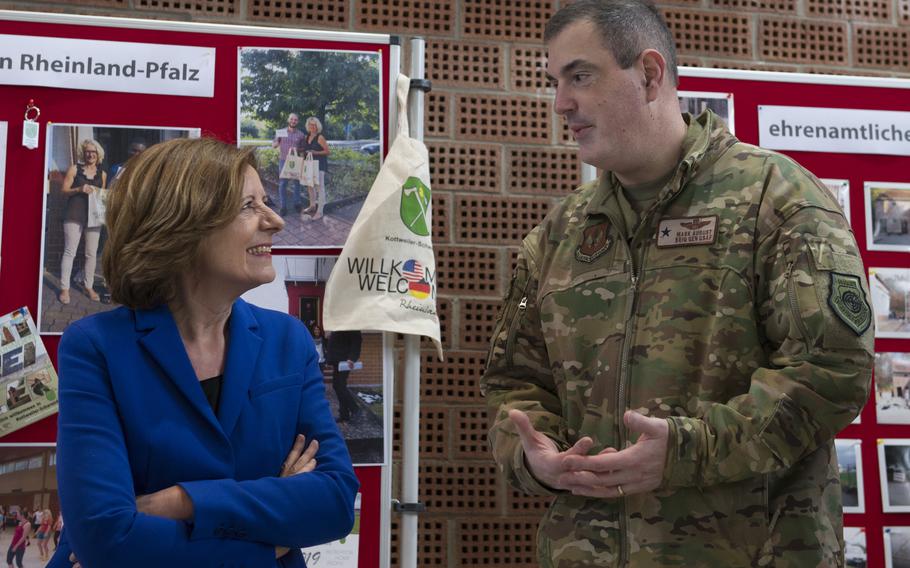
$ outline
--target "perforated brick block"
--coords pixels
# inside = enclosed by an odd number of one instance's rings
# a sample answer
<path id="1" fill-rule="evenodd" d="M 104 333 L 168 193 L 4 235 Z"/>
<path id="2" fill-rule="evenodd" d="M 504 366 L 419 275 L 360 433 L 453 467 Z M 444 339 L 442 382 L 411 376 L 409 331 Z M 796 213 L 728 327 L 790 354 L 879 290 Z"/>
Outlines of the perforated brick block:
<path id="1" fill-rule="evenodd" d="M 888 20 L 890 16 L 891 2 L 887 0 L 806 0 L 807 15 L 818 18 L 841 18 L 853 20 Z"/>
<path id="2" fill-rule="evenodd" d="M 555 0 L 462 0 L 461 21 L 464 35 L 489 39 L 517 41 L 527 41 L 538 43 L 542 41 L 544 25 L 557 8 Z"/>
<path id="3" fill-rule="evenodd" d="M 460 566 L 506 566 L 514 568 L 523 567 L 537 567 L 536 547 L 537 519 L 528 519 L 492 520 L 461 520 L 458 525 L 457 540 Z M 502 538 L 506 534 L 509 538 Z"/>
<path id="4" fill-rule="evenodd" d="M 489 425 L 489 412 L 486 407 L 471 407 L 469 408 L 452 408 L 454 427 L 452 431 L 453 455 L 454 459 L 487 459 L 491 456 L 487 440 L 487 433 Z"/>
<path id="5" fill-rule="evenodd" d="M 436 35 L 449 35 L 453 33 L 455 17 L 455 3 L 445 0 L 359 0 L 355 3 L 356 17 L 356 26 L 359 31 L 373 30 L 400 33 L 405 30 L 410 34 L 426 33 Z"/>
<path id="6" fill-rule="evenodd" d="M 898 19 L 899 23 L 906 25 L 906 24 L 910 23 L 910 0 L 897 0 L 897 9 Z"/>
<path id="7" fill-rule="evenodd" d="M 453 94 L 434 90 L 427 94 L 425 101 L 425 135 L 429 137 L 435 137 L 446 138 L 451 137 L 452 130 L 450 123 L 450 111 L 452 104 Z"/>
<path id="8" fill-rule="evenodd" d="M 422 515 L 417 522 L 417 565 L 422 568 L 443 567 L 447 565 L 447 540 L 446 519 L 428 518 Z M 393 513 L 391 524 L 390 541 L 390 554 L 391 566 L 400 566 L 400 559 L 401 523 L 398 515 Z"/>
<path id="9" fill-rule="evenodd" d="M 437 297 L 436 305 L 438 318 L 440 322 L 441 341 L 444 351 L 452 347 L 451 331 L 452 315 L 452 301 Z"/>
<path id="10" fill-rule="evenodd" d="M 444 459 L 448 458 L 447 441 L 451 431 L 449 427 L 449 410 L 445 407 L 421 405 L 418 433 L 419 437 L 419 459 Z M 403 431 L 402 412 L 402 405 L 396 404 L 394 408 L 392 444 L 393 458 L 400 459 L 402 450 L 401 441 L 401 435 Z"/>
<path id="11" fill-rule="evenodd" d="M 230 16 L 235 14 L 240 0 L 193 0 L 189 1 L 183 0 L 134 0 L 134 7 L 144 10 L 150 10 L 184 12 L 202 16 Z"/>
<path id="12" fill-rule="evenodd" d="M 437 265 L 437 274 L 438 290 L 440 294 L 447 294 L 477 296 L 501 296 L 500 283 L 501 256 L 499 249 L 489 248 L 465 247 L 449 247 L 437 246 L 435 250 Z"/>
<path id="13" fill-rule="evenodd" d="M 427 145 L 429 153 L 431 177 L 433 189 L 449 189 L 459 191 L 474 191 L 494 193 L 500 192 L 502 187 L 501 177 L 502 147 L 498 145 L 474 143 L 450 143 L 429 141 Z"/>
<path id="14" fill-rule="evenodd" d="M 550 100 L 530 97 L 469 94 L 457 96 L 456 109 L 456 131 L 460 139 L 470 139 L 505 142 L 549 144 L 547 133 L 550 127 Z"/>
<path id="15" fill-rule="evenodd" d="M 457 242 L 464 243 L 491 244 L 503 245 L 518 244 L 543 218 L 551 207 L 551 200 L 542 198 L 525 198 L 482 196 L 468 196 L 458 195 L 455 202 L 455 216 L 456 220 L 455 235 Z"/>
<path id="16" fill-rule="evenodd" d="M 719 8 L 730 9 L 739 9 L 745 11 L 762 11 L 778 13 L 789 13 L 796 14 L 798 8 L 796 0 L 711 0 L 711 5 Z"/>
<path id="17" fill-rule="evenodd" d="M 460 320 L 459 331 L 460 346 L 464 348 L 485 349 L 489 347 L 497 316 L 502 302 L 498 300 L 470 300 L 462 299 L 459 304 L 459 316 Z"/>
<path id="18" fill-rule="evenodd" d="M 752 33 L 748 17 L 731 12 L 713 12 L 666 8 L 662 12 L 675 40 L 679 52 L 684 54 L 689 53 L 703 56 L 752 57 Z"/>
<path id="19" fill-rule="evenodd" d="M 507 506 L 509 510 L 517 514 L 541 516 L 546 512 L 553 498 L 545 496 L 532 496 L 516 490 L 511 489 L 507 497 Z"/>
<path id="20" fill-rule="evenodd" d="M 490 513 L 498 509 L 497 494 L 497 468 L 490 457 L 489 462 L 463 462 L 459 463 L 421 462 L 419 468 L 420 487 L 419 492 L 421 499 L 433 513 L 455 513 L 459 512 L 482 513 Z"/>
<path id="21" fill-rule="evenodd" d="M 349 10 L 349 4 L 347 0 L 248 0 L 248 16 L 250 20 L 271 21 L 282 23 L 299 23 L 307 27 L 319 27 L 346 28 L 350 23 Z"/>
<path id="22" fill-rule="evenodd" d="M 441 86 L 475 87 L 491 89 L 504 89 L 503 45 L 436 39 L 428 39 L 426 43 L 425 60 L 426 77 L 432 80 L 434 87 Z"/>
<path id="23" fill-rule="evenodd" d="M 59 0 L 33 0 L 18 3 L 4 2 L 0 9 L 35 11 L 39 10 L 43 12 L 56 13 L 86 13 L 82 11 L 74 8 L 83 7 L 129 7 L 129 0 L 71 0 L 67 2 L 65 7 L 57 6 L 45 6 L 44 3 L 53 3 L 60 4 Z"/>
<path id="24" fill-rule="evenodd" d="M 451 239 L 452 199 L 450 192 L 438 191 L 433 186 L 431 201 L 432 201 L 432 218 L 433 242 L 437 244 L 450 242 Z"/>
<path id="25" fill-rule="evenodd" d="M 805 66 L 801 68 L 801 72 L 812 74 L 824 74 L 829 75 L 852 76 L 879 77 L 891 77 L 895 74 L 889 71 L 859 70 L 851 68 L 842 68 L 820 67 Z"/>
<path id="26" fill-rule="evenodd" d="M 508 247 L 509 263 L 509 278 L 511 279 L 512 275 L 514 275 L 517 264 L 518 254 L 520 249 L 517 247 Z"/>
<path id="27" fill-rule="evenodd" d="M 910 67 L 910 30 L 902 28 L 854 26 L 854 34 L 855 64 L 861 66 L 887 68 L 906 70 Z"/>
<path id="28" fill-rule="evenodd" d="M 512 147 L 508 151 L 509 194 L 540 194 L 554 196 L 561 196 L 567 194 L 581 184 L 581 163 L 575 149 L 550 148 L 546 149 Z"/>
<path id="29" fill-rule="evenodd" d="M 847 31 L 846 24 L 817 22 L 798 20 L 765 19 L 761 21 L 759 41 L 761 57 L 765 59 L 804 63 L 837 65 L 846 63 L 846 37 Z"/>
<path id="30" fill-rule="evenodd" d="M 483 398 L 480 391 L 480 379 L 484 369 L 487 354 L 485 349 L 476 351 L 466 351 L 462 350 L 446 352 L 446 361 L 439 362 L 434 353 L 429 350 L 422 353 L 421 383 L 421 400 L 428 403 L 433 402 L 483 404 Z"/>
<path id="31" fill-rule="evenodd" d="M 545 48 L 528 46 L 512 45 L 511 49 L 510 64 L 510 85 L 512 90 L 534 91 L 549 96 L 555 96 L 555 90 L 548 85 L 545 74 L 547 61 Z"/>

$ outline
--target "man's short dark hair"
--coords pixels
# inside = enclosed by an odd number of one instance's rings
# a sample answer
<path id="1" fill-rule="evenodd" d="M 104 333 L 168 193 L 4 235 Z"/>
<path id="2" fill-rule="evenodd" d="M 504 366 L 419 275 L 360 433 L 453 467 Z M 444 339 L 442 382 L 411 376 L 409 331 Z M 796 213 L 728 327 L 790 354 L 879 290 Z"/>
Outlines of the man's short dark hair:
<path id="1" fill-rule="evenodd" d="M 647 0 L 579 0 L 564 7 L 554 14 L 545 26 L 544 40 L 547 44 L 568 26 L 579 21 L 591 21 L 600 32 L 603 45 L 612 53 L 621 69 L 626 69 L 633 65 L 643 51 L 650 48 L 658 50 L 667 62 L 667 68 L 674 85 L 678 85 L 677 61 L 675 43 L 665 21 L 653 3 Z"/>

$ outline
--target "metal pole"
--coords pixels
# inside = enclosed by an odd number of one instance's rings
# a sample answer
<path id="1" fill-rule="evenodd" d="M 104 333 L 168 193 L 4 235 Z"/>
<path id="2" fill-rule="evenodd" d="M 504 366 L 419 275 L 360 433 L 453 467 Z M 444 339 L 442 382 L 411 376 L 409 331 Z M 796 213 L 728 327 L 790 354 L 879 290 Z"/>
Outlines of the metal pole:
<path id="1" fill-rule="evenodd" d="M 402 423 L 402 490 L 401 501 L 405 503 L 418 503 L 420 391 L 420 337 L 413 335 L 404 335 L 404 393 Z M 417 568 L 418 514 L 405 512 L 401 516 L 400 549 L 401 568 Z M 412 139 L 423 140 L 424 93 L 414 88 L 411 92 L 408 111 L 409 124 Z M 425 43 L 424 38 L 412 38 L 410 45 L 411 58 L 410 75 L 412 79 L 424 79 Z"/>
<path id="2" fill-rule="evenodd" d="M 597 169 L 593 166 L 589 164 L 582 163 L 582 182 L 585 183 L 592 181 L 597 178 Z"/>

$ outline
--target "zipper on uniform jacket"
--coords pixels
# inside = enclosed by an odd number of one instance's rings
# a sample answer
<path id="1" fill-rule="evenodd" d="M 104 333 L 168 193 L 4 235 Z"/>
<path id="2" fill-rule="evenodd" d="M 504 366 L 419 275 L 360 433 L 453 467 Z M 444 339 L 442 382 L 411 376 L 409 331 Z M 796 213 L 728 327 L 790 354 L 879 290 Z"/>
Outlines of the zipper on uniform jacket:
<path id="1" fill-rule="evenodd" d="M 506 366 L 512 367 L 513 361 L 514 347 L 517 335 L 518 323 L 524 315 L 527 305 L 528 299 L 526 295 L 527 289 L 527 284 L 522 292 L 523 295 L 511 320 L 509 326 L 505 351 Z"/>

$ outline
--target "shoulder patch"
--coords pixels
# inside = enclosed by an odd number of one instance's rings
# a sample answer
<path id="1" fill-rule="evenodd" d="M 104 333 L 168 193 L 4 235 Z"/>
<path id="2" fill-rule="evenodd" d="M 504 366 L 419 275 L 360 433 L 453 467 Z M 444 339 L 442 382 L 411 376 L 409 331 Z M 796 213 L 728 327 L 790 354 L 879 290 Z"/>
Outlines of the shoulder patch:
<path id="1" fill-rule="evenodd" d="M 868 328 L 872 321 L 872 311 L 865 294 L 859 276 L 830 272 L 830 289 L 828 299 L 828 304 L 843 323 L 858 335 L 862 335 Z"/>
<path id="2" fill-rule="evenodd" d="M 589 264 L 607 252 L 612 244 L 612 240 L 609 235 L 609 222 L 606 221 L 590 226 L 583 231 L 582 240 L 576 249 L 575 254 L 576 259 Z"/>

